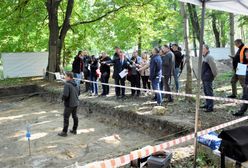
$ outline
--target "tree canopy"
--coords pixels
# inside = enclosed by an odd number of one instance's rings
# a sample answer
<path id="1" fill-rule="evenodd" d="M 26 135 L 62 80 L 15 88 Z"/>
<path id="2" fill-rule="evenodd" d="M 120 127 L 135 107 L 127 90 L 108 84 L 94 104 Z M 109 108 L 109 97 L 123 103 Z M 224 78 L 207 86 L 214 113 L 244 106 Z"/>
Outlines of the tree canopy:
<path id="1" fill-rule="evenodd" d="M 111 52 L 114 46 L 119 46 L 125 50 L 129 49 L 141 43 L 142 50 L 148 50 L 154 45 L 172 42 L 183 43 L 183 18 L 180 13 L 180 7 L 177 0 L 86 0 L 74 0 L 74 2 L 71 15 L 69 19 L 70 25 L 69 29 L 65 37 L 62 54 L 73 56 L 78 49 L 85 49 L 90 51 L 95 54 L 101 51 Z M 0 2 L 1 8 L 0 14 L 1 18 L 0 27 L 0 52 L 44 51 L 48 51 L 49 31 L 49 19 L 46 4 L 49 1 L 60 1 L 58 8 L 58 25 L 61 30 L 66 15 L 68 4 L 68 0 L 4 0 Z M 224 47 L 228 46 L 229 28 L 228 19 L 229 15 L 225 13 L 209 10 L 207 14 L 206 40 L 211 46 Z M 246 38 L 245 32 L 246 30 L 246 17 L 242 17 L 236 20 L 236 24 L 241 27 L 238 33 Z M 194 27 L 191 23 L 190 40 L 191 45 L 194 36 Z M 198 8 L 194 8 L 197 19 L 200 19 L 200 13 Z M 199 31 L 195 30 L 196 34 Z"/>

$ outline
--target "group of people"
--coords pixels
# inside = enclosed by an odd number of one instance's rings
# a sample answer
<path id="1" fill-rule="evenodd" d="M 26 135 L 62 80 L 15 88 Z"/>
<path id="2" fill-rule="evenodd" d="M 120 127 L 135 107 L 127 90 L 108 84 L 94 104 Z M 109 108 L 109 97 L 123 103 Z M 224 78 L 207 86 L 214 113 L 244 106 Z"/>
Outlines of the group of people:
<path id="1" fill-rule="evenodd" d="M 74 59 L 72 66 L 72 72 L 74 73 L 74 77 L 78 79 L 76 82 L 78 87 L 80 87 L 81 79 L 93 81 L 91 82 L 85 82 L 85 92 L 91 91 L 91 94 L 97 96 L 98 94 L 98 83 L 97 85 L 98 78 L 102 83 L 102 91 L 101 96 L 105 96 L 109 94 L 109 88 L 108 84 L 111 73 L 111 66 L 113 66 L 113 74 L 112 76 L 116 85 L 126 86 L 126 79 L 131 83 L 131 87 L 141 88 L 141 82 L 144 89 L 151 89 L 161 91 L 170 91 L 171 86 L 171 79 L 173 76 L 175 83 L 175 91 L 179 93 L 179 78 L 183 65 L 183 55 L 180 50 L 180 47 L 176 44 L 172 44 L 171 46 L 165 45 L 159 48 L 154 48 L 151 54 L 143 52 L 140 57 L 137 50 L 133 52 L 131 57 L 123 52 L 119 47 L 115 47 L 115 53 L 112 59 L 103 51 L 98 59 L 94 55 L 90 57 L 86 51 L 79 51 L 77 55 Z M 171 95 L 162 95 L 159 93 L 157 93 L 154 98 L 157 102 L 158 105 L 161 105 L 163 97 L 168 99 L 168 102 L 173 102 L 173 99 Z M 125 98 L 125 88 L 115 87 L 115 92 L 117 99 Z M 141 91 L 136 89 L 131 89 L 131 95 L 139 97 L 141 95 Z M 125 70 L 128 75 L 124 76 L 119 75 Z"/>
<path id="2" fill-rule="evenodd" d="M 158 91 L 170 91 L 170 83 L 171 77 L 174 77 L 176 89 L 177 93 L 179 90 L 179 79 L 178 81 L 181 66 L 183 61 L 183 57 L 179 47 L 176 43 L 171 46 L 165 45 L 159 48 L 154 48 L 150 55 L 146 52 L 142 53 L 142 57 L 138 56 L 138 52 L 134 50 L 132 57 L 130 58 L 118 47 L 115 48 L 115 53 L 112 59 L 103 52 L 99 58 L 92 56 L 88 56 L 87 51 L 79 51 L 73 62 L 73 72 L 66 72 L 65 78 L 66 82 L 64 88 L 63 98 L 65 107 L 64 114 L 64 127 L 61 133 L 57 134 L 60 136 L 67 136 L 70 115 L 72 114 L 74 124 L 70 132 L 73 134 L 77 134 L 78 121 L 77 112 L 77 108 L 79 104 L 80 84 L 82 79 L 93 81 L 94 82 L 85 82 L 85 92 L 91 91 L 93 95 L 98 95 L 98 86 L 97 81 L 99 77 L 102 83 L 102 96 L 105 96 L 109 94 L 109 86 L 104 84 L 108 84 L 111 72 L 110 66 L 113 66 L 113 78 L 116 85 L 125 86 L 126 79 L 130 81 L 132 87 L 140 88 L 142 80 L 143 88 L 147 89 L 151 88 L 156 91 L 154 99 L 157 101 L 157 105 L 161 105 L 163 98 L 167 98 L 168 102 L 172 102 L 174 98 L 169 94 L 162 94 Z M 235 40 L 235 44 L 239 49 L 233 59 L 233 67 L 234 73 L 231 81 L 232 87 L 232 94 L 229 98 L 237 98 L 237 92 L 236 83 L 239 81 L 243 89 L 243 99 L 248 101 L 248 74 L 241 76 L 236 74 L 238 63 L 248 65 L 248 47 L 245 46 L 241 39 Z M 203 45 L 203 57 L 201 73 L 201 78 L 203 86 L 203 91 L 206 96 L 214 96 L 213 91 L 213 82 L 217 74 L 217 68 L 213 56 L 211 56 L 208 45 Z M 201 108 L 205 109 L 205 112 L 212 112 L 214 107 L 214 100 L 206 99 L 205 104 Z M 125 88 L 115 87 L 115 94 L 118 99 L 125 97 Z M 248 104 L 243 104 L 238 112 L 233 113 L 234 116 L 242 116 L 248 108 Z M 140 90 L 132 89 L 132 96 L 140 96 Z M 127 75 L 122 77 L 121 73 L 127 70 Z"/>

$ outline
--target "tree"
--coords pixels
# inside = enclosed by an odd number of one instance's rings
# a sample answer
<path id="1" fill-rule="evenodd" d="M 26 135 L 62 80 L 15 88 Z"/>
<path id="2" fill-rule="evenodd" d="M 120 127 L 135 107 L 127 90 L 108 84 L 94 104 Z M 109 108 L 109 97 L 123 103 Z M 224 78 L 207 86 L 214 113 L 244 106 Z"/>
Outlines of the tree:
<path id="1" fill-rule="evenodd" d="M 98 17 L 91 20 L 84 21 L 80 21 L 71 25 L 70 20 L 71 17 L 74 4 L 74 0 L 68 0 L 64 19 L 63 18 L 63 22 L 61 26 L 59 26 L 58 11 L 59 5 L 61 4 L 62 0 L 47 0 L 46 3 L 47 10 L 48 14 L 49 24 L 49 48 L 48 46 L 49 55 L 47 71 L 52 72 L 56 72 L 61 71 L 60 67 L 61 63 L 61 53 L 65 38 L 68 31 L 71 27 L 84 24 L 92 23 L 98 21 L 114 12 L 116 12 L 123 8 L 127 6 L 128 5 L 124 5 L 113 9 Z M 49 80 L 53 80 L 55 78 L 51 74 L 47 76 Z"/>
<path id="2" fill-rule="evenodd" d="M 192 68 L 190 56 L 189 51 L 189 22 L 188 15 L 185 8 L 185 5 L 182 1 L 180 4 L 181 12 L 183 17 L 184 37 L 185 50 L 185 54 L 186 60 L 185 60 L 187 71 L 187 80 L 185 90 L 186 93 L 191 94 L 192 92 Z M 187 99 L 190 100 L 192 99 Z"/>
<path id="3" fill-rule="evenodd" d="M 195 33 L 193 33 L 196 37 L 199 43 L 200 39 L 200 30 L 199 19 L 197 13 L 196 6 L 192 4 L 187 3 L 189 4 L 187 4 L 188 7 L 189 15 L 193 29 L 193 32 Z"/>
<path id="4" fill-rule="evenodd" d="M 222 47 L 221 46 L 220 37 L 220 33 L 217 27 L 217 15 L 216 17 L 217 13 L 216 12 L 212 12 L 212 14 L 210 15 L 212 19 L 212 27 L 215 39 L 215 46 L 218 48 Z"/>
<path id="5" fill-rule="evenodd" d="M 234 14 L 230 13 L 229 15 L 229 19 L 230 31 L 230 50 L 231 56 L 234 56 L 235 54 L 234 39 L 235 32 L 234 29 Z"/>

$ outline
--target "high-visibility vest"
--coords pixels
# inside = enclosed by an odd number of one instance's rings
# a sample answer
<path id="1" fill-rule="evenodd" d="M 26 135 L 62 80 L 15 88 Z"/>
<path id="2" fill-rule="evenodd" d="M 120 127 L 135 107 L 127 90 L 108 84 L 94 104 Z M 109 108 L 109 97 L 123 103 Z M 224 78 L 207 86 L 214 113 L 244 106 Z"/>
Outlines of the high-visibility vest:
<path id="1" fill-rule="evenodd" d="M 244 61 L 245 53 L 244 55 L 245 49 L 248 49 L 248 46 L 243 46 L 240 52 L 240 63 L 242 63 L 243 65 Z M 247 63 L 248 65 L 248 62 Z"/>

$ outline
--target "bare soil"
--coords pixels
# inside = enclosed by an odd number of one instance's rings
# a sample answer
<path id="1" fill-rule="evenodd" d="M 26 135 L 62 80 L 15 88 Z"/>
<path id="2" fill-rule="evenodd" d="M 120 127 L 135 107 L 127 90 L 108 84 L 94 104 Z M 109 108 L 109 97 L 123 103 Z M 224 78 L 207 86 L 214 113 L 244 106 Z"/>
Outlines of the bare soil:
<path id="1" fill-rule="evenodd" d="M 154 143 L 155 137 L 134 130 L 129 128 L 121 128 L 110 122 L 103 122 L 104 118 L 99 117 L 87 116 L 83 111 L 79 111 L 79 126 L 78 135 L 69 134 L 69 136 L 64 138 L 56 135 L 62 130 L 63 116 L 62 118 L 63 108 L 62 104 L 43 101 L 43 99 L 39 97 L 14 97 L 16 98 L 0 99 L 0 132 L 1 136 L 0 143 L 0 168 L 10 168 L 14 167 L 19 168 L 27 167 L 44 168 L 49 168 L 70 166 L 76 162 L 78 162 L 82 165 L 89 162 L 110 158 L 124 154 L 126 154 L 135 149 Z M 179 148 L 174 151 L 175 160 L 191 156 L 192 147 L 187 147 L 187 151 L 185 147 L 183 148 Z M 29 156 L 28 147 L 28 142 L 25 136 L 26 132 L 26 128 L 29 123 L 31 126 L 31 156 Z"/>

